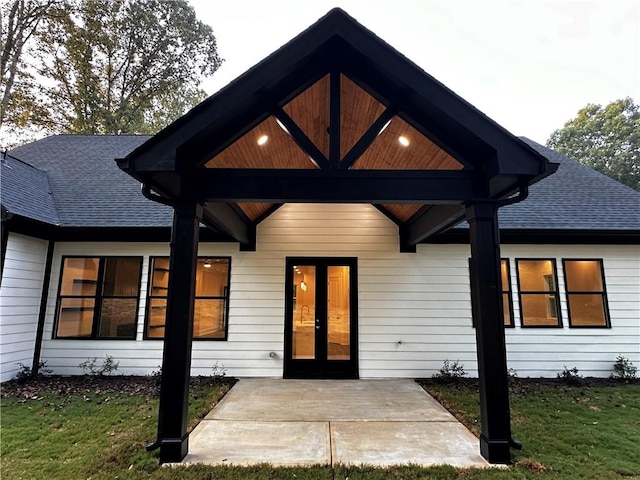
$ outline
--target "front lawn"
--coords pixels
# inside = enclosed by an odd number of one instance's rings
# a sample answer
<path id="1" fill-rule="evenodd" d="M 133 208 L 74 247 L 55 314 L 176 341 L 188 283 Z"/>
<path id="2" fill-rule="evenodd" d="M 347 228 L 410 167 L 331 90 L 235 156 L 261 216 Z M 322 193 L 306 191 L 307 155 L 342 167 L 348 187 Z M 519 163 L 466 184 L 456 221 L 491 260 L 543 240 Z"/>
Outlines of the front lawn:
<path id="1" fill-rule="evenodd" d="M 631 385 L 609 381 L 591 381 L 596 385 L 600 384 L 608 386 L 574 387 L 565 386 L 554 380 L 539 382 L 524 379 L 515 381 L 515 387 L 510 397 L 513 436 L 523 442 L 523 451 L 513 451 L 515 467 L 505 472 L 492 472 L 491 478 L 595 479 L 640 478 L 640 384 Z M 460 420 L 475 433 L 479 434 L 479 408 L 474 381 L 457 386 L 443 386 L 430 383 L 424 387 Z"/>
<path id="2" fill-rule="evenodd" d="M 266 466 L 246 468 L 197 466 L 186 468 L 157 468 L 157 453 L 147 453 L 143 446 L 155 438 L 157 398 L 147 384 L 153 379 L 105 379 L 86 380 L 52 379 L 22 386 L 7 384 L 2 385 L 1 416 L 1 477 L 9 479 L 192 479 L 425 479 L 617 479 L 640 478 L 640 384 L 588 387 L 567 387 L 548 382 L 542 384 L 521 380 L 523 387 L 511 395 L 513 435 L 524 443 L 523 451 L 514 453 L 515 466 L 502 470 L 458 470 L 451 467 L 420 468 L 404 467 L 385 469 L 351 467 L 273 468 Z M 479 411 L 475 384 L 469 381 L 457 386 L 442 386 L 429 383 L 425 387 L 470 428 L 477 433 Z M 222 383 L 200 378 L 193 380 L 190 398 L 190 416 L 193 424 L 219 400 L 229 387 L 228 381 Z"/>

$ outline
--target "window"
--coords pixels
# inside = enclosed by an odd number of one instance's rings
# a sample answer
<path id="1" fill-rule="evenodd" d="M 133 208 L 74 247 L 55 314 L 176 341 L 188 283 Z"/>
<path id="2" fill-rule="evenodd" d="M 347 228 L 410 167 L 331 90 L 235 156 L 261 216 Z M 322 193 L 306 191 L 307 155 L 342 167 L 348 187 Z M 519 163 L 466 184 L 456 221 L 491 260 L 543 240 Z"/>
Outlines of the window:
<path id="1" fill-rule="evenodd" d="M 521 323 L 522 327 L 562 327 L 561 321 L 559 297 L 557 283 L 556 264 L 554 259 L 516 259 L 516 264 L 519 292 Z"/>
<path id="2" fill-rule="evenodd" d="M 501 259 L 502 294 L 504 314 L 504 323 L 506 327 L 514 327 L 513 316 L 513 304 L 511 286 L 510 278 L 509 259 Z"/>
<path id="3" fill-rule="evenodd" d="M 513 316 L 513 306 L 509 267 L 509 259 L 501 259 L 501 273 L 502 293 L 503 305 L 504 323 L 505 327 L 514 327 Z M 472 269 L 472 265 L 471 259 L 469 259 L 470 273 Z M 471 281 L 471 287 L 473 290 L 473 278 Z M 475 320 L 473 325 L 475 328 Z M 473 298 L 473 291 L 472 293 L 472 300 Z"/>
<path id="4" fill-rule="evenodd" d="M 585 260 L 563 259 L 563 266 L 565 281 L 570 327 L 610 327 L 610 325 L 604 279 L 604 273 L 602 260 Z"/>
<path id="5" fill-rule="evenodd" d="M 201 257 L 197 259 L 193 335 L 194 339 L 208 339 L 225 340 L 227 335 L 227 325 L 230 269 L 230 258 Z M 169 257 L 151 257 L 150 262 L 150 277 L 146 321 L 145 338 L 154 339 L 162 339 L 164 335 L 166 315 L 169 269 Z"/>
<path id="6" fill-rule="evenodd" d="M 135 339 L 142 264 L 142 257 L 63 257 L 63 261 L 56 314 L 55 338 L 96 338 Z"/>

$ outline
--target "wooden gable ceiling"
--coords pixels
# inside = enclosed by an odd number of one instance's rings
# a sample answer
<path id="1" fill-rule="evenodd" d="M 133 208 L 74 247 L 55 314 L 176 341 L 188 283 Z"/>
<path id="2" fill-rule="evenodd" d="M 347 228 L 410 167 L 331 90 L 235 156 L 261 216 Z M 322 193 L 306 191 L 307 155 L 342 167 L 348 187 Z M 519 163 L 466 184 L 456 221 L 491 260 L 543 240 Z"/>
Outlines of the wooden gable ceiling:
<path id="1" fill-rule="evenodd" d="M 367 170 L 461 170 L 463 165 L 401 118 L 395 115 L 351 168 Z M 204 165 L 208 168 L 288 169 L 313 169 L 319 167 L 294 140 L 284 127 L 274 116 L 270 116 L 211 159 Z M 325 157 L 329 157 L 330 137 L 330 75 L 327 74 L 284 105 L 282 109 Z M 373 124 L 387 110 L 385 106 L 344 74 L 340 74 L 340 159 L 344 158 Z M 421 205 L 386 205 L 380 205 L 385 211 L 400 222 L 405 222 L 420 209 Z M 270 203 L 239 203 L 239 207 L 252 222 L 260 218 L 274 205 Z M 406 140 L 404 145 L 400 140 L 401 136 Z"/>
<path id="2" fill-rule="evenodd" d="M 278 124 L 274 117 L 269 117 L 259 124 L 205 164 L 206 168 L 235 168 L 258 169 L 312 169 L 317 168 L 307 155 Z M 264 143 L 260 140 L 264 138 Z"/>
<path id="3" fill-rule="evenodd" d="M 329 75 L 327 74 L 322 78 L 290 101 L 282 108 L 325 156 L 329 157 L 329 114 L 330 110 Z"/>
<path id="4" fill-rule="evenodd" d="M 380 170 L 388 169 L 403 170 L 459 170 L 463 168 L 461 164 L 433 142 L 415 129 L 400 117 L 394 116 L 385 129 L 379 134 L 371 145 L 355 163 L 352 168 L 357 169 Z M 401 139 L 405 139 L 403 144 Z"/>

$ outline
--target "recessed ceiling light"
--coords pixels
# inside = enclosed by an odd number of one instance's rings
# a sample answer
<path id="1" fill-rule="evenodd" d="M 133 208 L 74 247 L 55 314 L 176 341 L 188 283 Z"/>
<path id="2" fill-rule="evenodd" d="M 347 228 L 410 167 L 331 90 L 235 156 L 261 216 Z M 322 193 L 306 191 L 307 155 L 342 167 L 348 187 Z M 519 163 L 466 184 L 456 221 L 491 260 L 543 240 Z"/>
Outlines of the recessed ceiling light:
<path id="1" fill-rule="evenodd" d="M 257 144 L 261 146 L 267 143 L 268 139 L 269 139 L 268 135 L 263 135 L 259 137 L 257 141 Z"/>
<path id="2" fill-rule="evenodd" d="M 408 138 L 404 136 L 400 136 L 399 138 L 398 136 L 398 140 L 401 145 L 405 147 L 409 146 L 410 142 Z"/>

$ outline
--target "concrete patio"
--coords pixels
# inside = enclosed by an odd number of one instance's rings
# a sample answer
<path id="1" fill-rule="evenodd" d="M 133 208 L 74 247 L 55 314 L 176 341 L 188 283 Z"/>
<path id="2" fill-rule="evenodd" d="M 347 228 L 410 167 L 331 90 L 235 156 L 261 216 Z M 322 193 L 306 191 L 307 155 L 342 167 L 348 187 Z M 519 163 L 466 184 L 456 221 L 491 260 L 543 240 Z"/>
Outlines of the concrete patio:
<path id="1" fill-rule="evenodd" d="M 267 463 L 275 466 L 332 465 L 372 465 L 380 467 L 411 464 L 424 465 L 448 464 L 458 467 L 485 467 L 489 464 L 480 456 L 478 439 L 418 385 L 411 380 L 307 380 L 241 379 L 190 435 L 190 452 L 182 463 L 249 465 Z"/>

